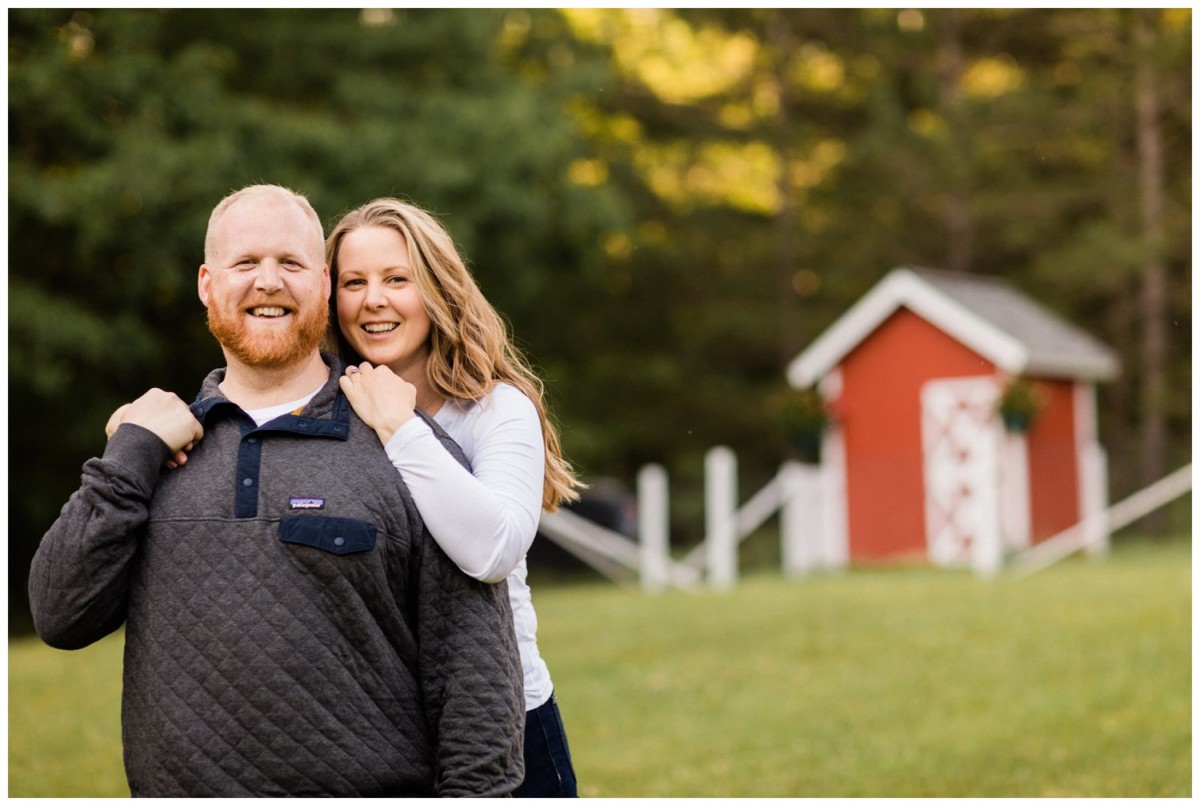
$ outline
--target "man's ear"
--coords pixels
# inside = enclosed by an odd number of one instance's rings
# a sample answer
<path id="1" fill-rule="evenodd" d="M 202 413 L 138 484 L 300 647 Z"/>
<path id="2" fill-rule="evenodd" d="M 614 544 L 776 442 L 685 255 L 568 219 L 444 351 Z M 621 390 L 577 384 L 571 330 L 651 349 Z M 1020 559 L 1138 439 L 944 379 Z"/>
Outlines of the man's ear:
<path id="1" fill-rule="evenodd" d="M 324 296 L 327 301 L 330 299 L 331 293 L 331 277 L 328 264 L 323 265 L 323 282 Z"/>
<path id="2" fill-rule="evenodd" d="M 206 308 L 209 306 L 211 274 L 206 264 L 202 264 L 199 268 L 197 286 L 199 299 Z"/>

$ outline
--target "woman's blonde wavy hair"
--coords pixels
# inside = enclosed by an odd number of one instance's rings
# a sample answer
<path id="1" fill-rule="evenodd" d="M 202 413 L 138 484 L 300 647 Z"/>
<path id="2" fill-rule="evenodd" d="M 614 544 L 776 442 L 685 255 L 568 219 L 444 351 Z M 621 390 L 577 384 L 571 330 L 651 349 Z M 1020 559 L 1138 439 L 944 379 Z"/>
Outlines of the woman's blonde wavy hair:
<path id="1" fill-rule="evenodd" d="M 357 364 L 363 360 L 342 334 L 337 316 L 338 254 L 344 236 L 363 226 L 379 226 L 394 229 L 407 243 L 414 282 L 419 290 L 432 325 L 426 375 L 435 392 L 449 400 L 478 400 L 490 392 L 497 382 L 509 383 L 527 396 L 535 405 L 541 424 L 545 447 L 544 510 L 555 511 L 560 503 L 577 500 L 582 486 L 562 452 L 557 430 L 546 410 L 543 384 L 513 343 L 503 319 L 485 298 L 457 250 L 450 235 L 432 215 L 417 206 L 392 198 L 380 198 L 369 202 L 343 216 L 326 240 L 326 258 L 330 269 L 333 291 L 330 302 L 330 339 L 345 362 Z"/>

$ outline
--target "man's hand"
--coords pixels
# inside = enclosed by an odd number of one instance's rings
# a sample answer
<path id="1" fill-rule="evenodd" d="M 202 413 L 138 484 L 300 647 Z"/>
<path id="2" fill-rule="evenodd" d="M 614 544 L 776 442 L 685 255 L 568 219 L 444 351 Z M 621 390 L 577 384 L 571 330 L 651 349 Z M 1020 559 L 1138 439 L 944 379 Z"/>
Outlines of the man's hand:
<path id="1" fill-rule="evenodd" d="M 393 372 L 386 366 L 374 367 L 365 362 L 359 366 L 348 367 L 345 374 L 339 380 L 340 387 L 358 415 L 367 425 L 374 429 L 385 447 L 399 427 L 415 416 L 416 388 Z"/>
<path id="2" fill-rule="evenodd" d="M 173 393 L 156 388 L 150 390 L 136 400 L 117 409 L 110 418 L 106 426 L 106 434 L 110 438 L 120 425 L 128 423 L 138 425 L 151 431 L 169 446 L 175 456 L 166 463 L 172 469 L 187 462 L 187 453 L 203 435 L 203 428 L 192 414 L 186 403 Z"/>

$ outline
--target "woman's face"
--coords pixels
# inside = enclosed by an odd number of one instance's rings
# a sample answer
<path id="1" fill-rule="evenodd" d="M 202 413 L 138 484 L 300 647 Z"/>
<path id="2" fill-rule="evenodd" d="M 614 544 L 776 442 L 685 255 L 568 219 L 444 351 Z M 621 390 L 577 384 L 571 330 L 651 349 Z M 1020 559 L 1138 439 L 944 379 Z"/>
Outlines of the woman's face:
<path id="1" fill-rule="evenodd" d="M 375 365 L 385 365 L 412 384 L 423 378 L 428 353 L 431 323 L 413 276 L 406 240 L 400 233 L 388 227 L 369 225 L 351 231 L 342 238 L 337 256 L 338 270 L 336 301 L 340 329 L 351 346 L 367 361 Z"/>

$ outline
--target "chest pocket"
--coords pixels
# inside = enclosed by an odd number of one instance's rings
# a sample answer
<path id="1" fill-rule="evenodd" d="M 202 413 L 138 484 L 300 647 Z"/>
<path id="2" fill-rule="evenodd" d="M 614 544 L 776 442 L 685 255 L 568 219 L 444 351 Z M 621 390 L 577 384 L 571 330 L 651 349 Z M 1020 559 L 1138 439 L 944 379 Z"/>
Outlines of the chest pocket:
<path id="1" fill-rule="evenodd" d="M 333 554 L 340 555 L 369 551 L 375 548 L 377 528 L 372 524 L 352 519 L 324 517 L 284 517 L 280 523 L 280 538 L 282 542 L 313 547 Z"/>

